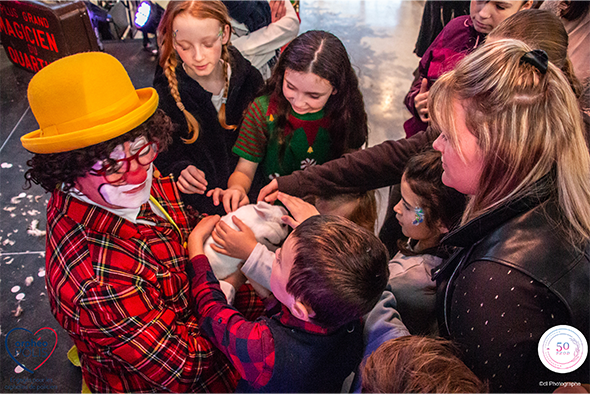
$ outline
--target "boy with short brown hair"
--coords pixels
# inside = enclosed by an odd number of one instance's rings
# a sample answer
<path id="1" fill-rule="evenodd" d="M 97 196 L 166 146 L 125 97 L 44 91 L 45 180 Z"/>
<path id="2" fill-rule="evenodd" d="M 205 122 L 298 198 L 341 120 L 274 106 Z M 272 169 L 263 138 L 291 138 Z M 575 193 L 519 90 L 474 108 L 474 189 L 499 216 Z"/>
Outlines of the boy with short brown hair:
<path id="1" fill-rule="evenodd" d="M 341 217 L 324 215 L 310 217 L 299 225 L 276 252 L 270 282 L 274 296 L 282 303 L 282 311 L 270 318 L 263 318 L 250 323 L 236 310 L 227 305 L 202 249 L 203 243 L 218 221 L 218 217 L 208 217 L 197 226 L 189 238 L 189 254 L 192 264 L 187 271 L 192 278 L 193 292 L 196 296 L 196 308 L 201 328 L 215 345 L 226 354 L 242 376 L 237 391 L 280 392 L 339 392 L 345 379 L 360 363 L 364 349 L 361 317 L 370 311 L 377 302 L 387 283 L 388 273 L 386 248 L 372 233 Z"/>
<path id="2" fill-rule="evenodd" d="M 386 341 L 374 352 L 370 355 L 362 368 L 362 392 L 369 393 L 488 393 L 488 388 L 458 357 L 459 352 L 451 342 L 438 338 L 408 335 Z"/>

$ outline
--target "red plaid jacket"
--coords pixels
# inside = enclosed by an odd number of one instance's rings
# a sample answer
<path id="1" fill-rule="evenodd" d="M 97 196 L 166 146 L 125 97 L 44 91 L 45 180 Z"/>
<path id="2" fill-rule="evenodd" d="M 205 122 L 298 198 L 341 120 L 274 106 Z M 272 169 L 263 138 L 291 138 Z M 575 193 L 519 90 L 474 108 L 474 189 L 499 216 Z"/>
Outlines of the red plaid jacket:
<path id="1" fill-rule="evenodd" d="M 207 340 L 201 336 L 193 309 L 188 277 L 185 272 L 187 254 L 180 240 L 180 235 L 168 221 L 154 214 L 146 203 L 137 217 L 155 222 L 155 226 L 134 224 L 96 206 L 89 205 L 60 191 L 54 191 L 48 205 L 46 280 L 52 311 L 58 321 L 70 335 L 79 349 L 84 378 L 92 392 L 147 392 L 160 391 L 183 392 L 233 392 L 239 376 L 225 357 Z M 169 178 L 154 179 L 151 192 L 176 222 L 186 240 L 189 232 L 186 214 L 173 181 Z"/>
<path id="2" fill-rule="evenodd" d="M 189 262 L 193 265 L 186 267 L 192 282 L 192 293 L 196 301 L 201 326 L 215 344 L 230 359 L 241 375 L 252 387 L 259 389 L 268 384 L 273 374 L 275 363 L 275 344 L 273 335 L 267 324 L 263 319 L 253 322 L 244 317 L 242 313 L 227 304 L 225 297 L 205 255 L 197 255 Z M 300 320 L 293 316 L 287 306 L 281 305 L 282 309 L 277 316 L 282 326 L 320 335 L 326 335 L 333 331 L 312 323 Z"/>

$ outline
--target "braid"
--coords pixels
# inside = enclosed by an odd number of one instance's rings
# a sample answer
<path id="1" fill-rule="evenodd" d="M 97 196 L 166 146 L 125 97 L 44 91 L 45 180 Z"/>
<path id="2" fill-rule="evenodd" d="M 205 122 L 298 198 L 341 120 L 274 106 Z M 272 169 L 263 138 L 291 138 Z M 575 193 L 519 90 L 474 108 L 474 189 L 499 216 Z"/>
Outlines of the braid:
<path id="1" fill-rule="evenodd" d="M 180 110 L 184 115 L 187 122 L 188 130 L 188 139 L 180 137 L 185 144 L 191 144 L 195 142 L 199 135 L 199 123 L 191 113 L 186 110 L 181 100 L 180 94 L 178 90 L 178 83 L 176 73 L 176 69 L 178 62 L 174 53 L 171 53 L 165 63 L 164 72 L 168 80 L 171 94 Z"/>
<path id="2" fill-rule="evenodd" d="M 581 98 L 583 91 L 583 85 L 576 76 L 571 61 L 568 56 L 565 60 L 564 66 L 561 69 L 571 86 L 577 99 Z"/>
<path id="3" fill-rule="evenodd" d="M 228 48 L 229 42 L 222 46 L 222 51 L 221 58 L 224 62 L 223 66 L 224 82 L 224 91 L 222 99 L 222 104 L 218 113 L 218 118 L 220 125 L 224 128 L 228 130 L 234 130 L 238 127 L 235 125 L 228 125 L 226 122 L 226 103 L 229 91 L 229 81 L 227 69 L 230 60 Z"/>

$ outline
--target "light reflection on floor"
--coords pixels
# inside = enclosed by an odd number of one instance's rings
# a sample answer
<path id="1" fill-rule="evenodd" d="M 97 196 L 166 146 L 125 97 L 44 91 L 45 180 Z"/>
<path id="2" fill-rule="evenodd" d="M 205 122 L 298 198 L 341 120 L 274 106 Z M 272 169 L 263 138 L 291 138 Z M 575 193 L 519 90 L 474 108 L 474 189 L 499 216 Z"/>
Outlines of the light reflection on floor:
<path id="1" fill-rule="evenodd" d="M 388 139 L 398 139 L 404 137 L 403 123 L 411 115 L 402 103 L 413 79 L 413 71 L 417 67 L 419 59 L 413 52 L 420 25 L 424 1 L 394 0 L 300 0 L 301 32 L 317 29 L 330 31 L 342 40 L 350 56 L 352 64 L 356 68 L 365 102 L 365 107 L 368 115 L 370 132 L 369 145 L 374 145 Z M 382 220 L 387 199 L 384 190 L 380 190 L 380 219 L 378 229 Z"/>

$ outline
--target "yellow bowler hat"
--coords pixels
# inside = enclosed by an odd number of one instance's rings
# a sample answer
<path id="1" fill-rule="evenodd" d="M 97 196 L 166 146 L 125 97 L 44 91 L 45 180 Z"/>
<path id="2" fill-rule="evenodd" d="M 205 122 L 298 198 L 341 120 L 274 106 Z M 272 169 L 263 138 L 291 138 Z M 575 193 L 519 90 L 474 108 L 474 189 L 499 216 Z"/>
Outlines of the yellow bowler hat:
<path id="1" fill-rule="evenodd" d="M 156 111 L 158 104 L 158 96 L 154 88 L 135 89 L 126 71 L 120 62 L 112 56 L 101 52 L 88 52 L 77 54 L 60 59 L 50 64 L 38 72 L 32 79 L 28 88 L 28 98 L 31 109 L 39 125 L 40 129 L 24 135 L 21 139 L 22 146 L 31 152 L 43 154 L 65 152 L 86 147 L 112 139 L 126 133 L 146 121 Z"/>

